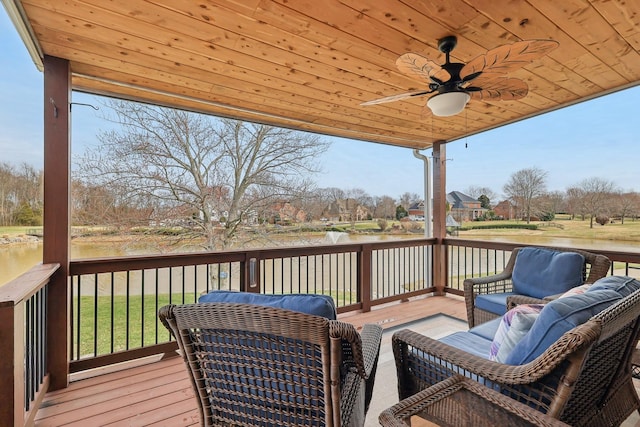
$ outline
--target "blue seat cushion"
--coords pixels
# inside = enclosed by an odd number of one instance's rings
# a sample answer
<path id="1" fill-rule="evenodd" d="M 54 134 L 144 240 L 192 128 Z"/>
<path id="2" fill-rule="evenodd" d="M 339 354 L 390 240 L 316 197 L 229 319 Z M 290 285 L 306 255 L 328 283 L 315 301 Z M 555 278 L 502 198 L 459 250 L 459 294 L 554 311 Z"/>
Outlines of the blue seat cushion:
<path id="1" fill-rule="evenodd" d="M 573 252 L 565 252 L 533 247 L 526 247 L 518 251 L 512 275 L 514 293 L 540 298 L 565 292 L 570 289 L 583 283 L 584 279 L 584 267 L 585 261 L 583 255 Z"/>
<path id="2" fill-rule="evenodd" d="M 474 334 L 468 332 L 457 332 L 438 339 L 438 341 L 442 342 L 485 359 L 488 359 L 489 353 L 490 353 L 491 339 L 487 339 L 479 335 Z"/>
<path id="3" fill-rule="evenodd" d="M 493 340 L 497 331 L 500 326 L 502 320 L 503 319 L 499 317 L 484 323 L 482 323 L 470 329 L 468 332 L 474 334 L 491 341 Z"/>
<path id="4" fill-rule="evenodd" d="M 267 306 L 286 309 L 299 312 L 323 317 L 332 320 L 336 320 L 337 316 L 334 300 L 330 296 L 314 294 L 298 294 L 276 295 L 270 295 L 246 292 L 216 290 L 203 295 L 199 299 L 199 303 L 214 302 L 239 303 Z"/>
<path id="5" fill-rule="evenodd" d="M 586 292 L 593 292 L 598 290 L 609 289 L 618 292 L 622 298 L 626 297 L 640 288 L 640 281 L 631 277 L 625 276 L 607 276 L 596 281 Z"/>
<path id="6" fill-rule="evenodd" d="M 530 330 L 524 337 L 513 349 L 505 359 L 505 364 L 516 365 L 522 365 L 530 362 L 540 355 L 566 332 L 587 321 L 593 316 L 622 298 L 615 290 L 603 289 L 557 299 L 545 305 Z"/>
<path id="7" fill-rule="evenodd" d="M 475 307 L 479 309 L 500 315 L 504 315 L 507 311 L 506 306 L 507 297 L 515 294 L 512 292 L 508 292 L 504 293 L 500 293 L 488 294 L 477 295 L 475 302 Z"/>

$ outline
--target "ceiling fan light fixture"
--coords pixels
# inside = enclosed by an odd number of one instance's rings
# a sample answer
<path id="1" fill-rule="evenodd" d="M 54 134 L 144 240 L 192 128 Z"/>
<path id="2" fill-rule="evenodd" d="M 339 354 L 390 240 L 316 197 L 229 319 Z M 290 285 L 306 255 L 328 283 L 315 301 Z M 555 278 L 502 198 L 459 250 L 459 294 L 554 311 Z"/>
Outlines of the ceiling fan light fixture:
<path id="1" fill-rule="evenodd" d="M 455 91 L 451 92 L 447 92 L 438 94 L 432 97 L 427 101 L 427 105 L 435 116 L 450 116 L 458 114 L 463 110 L 470 99 L 470 95 L 466 92 L 462 91 Z"/>

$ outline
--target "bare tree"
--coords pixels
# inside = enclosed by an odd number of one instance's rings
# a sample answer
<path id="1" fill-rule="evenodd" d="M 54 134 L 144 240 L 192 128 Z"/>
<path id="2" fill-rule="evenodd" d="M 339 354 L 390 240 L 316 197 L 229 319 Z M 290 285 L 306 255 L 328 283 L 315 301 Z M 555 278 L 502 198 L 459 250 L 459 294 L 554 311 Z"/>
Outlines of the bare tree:
<path id="1" fill-rule="evenodd" d="M 394 219 L 395 215 L 396 204 L 394 199 L 389 196 L 385 195 L 378 197 L 374 197 L 374 207 L 373 216 L 377 218 L 390 219 Z"/>
<path id="2" fill-rule="evenodd" d="M 4 163 L 0 163 L 0 225 L 4 226 L 13 225 L 12 218 L 18 206 L 15 191 L 17 176 L 16 172 L 12 165 L 2 162 Z"/>
<path id="3" fill-rule="evenodd" d="M 498 200 L 498 195 L 488 187 L 474 186 L 469 186 L 464 193 L 473 198 L 477 200 L 482 196 L 486 196 L 490 202 Z"/>
<path id="4" fill-rule="evenodd" d="M 108 185 L 126 189 L 130 199 L 154 200 L 155 212 L 150 219 L 166 225 L 179 226 L 191 231 L 188 237 L 204 240 L 203 246 L 210 250 L 230 247 L 238 235 L 239 227 L 244 221 L 257 216 L 271 204 L 295 198 L 309 189 L 311 182 L 308 178 L 315 170 L 315 158 L 328 148 L 328 143 L 316 136 L 278 128 L 226 119 L 216 119 L 204 115 L 134 103 L 112 100 L 107 105 L 115 114 L 114 121 L 120 129 L 99 133 L 100 146 L 86 154 L 79 163 L 81 175 L 89 185 Z"/>
<path id="5" fill-rule="evenodd" d="M 547 172 L 537 168 L 526 168 L 512 174 L 509 181 L 504 186 L 503 191 L 520 210 L 527 223 L 530 223 L 531 218 L 535 210 L 534 201 L 539 197 L 545 194 L 546 190 L 546 178 Z"/>
<path id="6" fill-rule="evenodd" d="M 547 220 L 551 220 L 556 214 L 565 210 L 566 201 L 565 200 L 565 196 L 562 192 L 558 191 L 554 191 L 548 193 L 544 195 L 539 198 L 539 206 L 543 214 L 547 219 Z"/>
<path id="7" fill-rule="evenodd" d="M 583 221 L 587 214 L 584 204 L 584 192 L 581 188 L 573 187 L 569 187 L 566 191 L 566 209 L 573 220 L 576 216 L 580 216 Z"/>
<path id="8" fill-rule="evenodd" d="M 424 198 L 418 195 L 419 194 L 406 192 L 400 196 L 399 203 L 405 210 L 408 210 L 410 206 L 414 203 L 421 201 Z"/>
<path id="9" fill-rule="evenodd" d="M 8 163 L 0 163 L 0 225 L 40 225 L 42 221 L 43 193 L 42 188 L 42 171 L 37 169 L 26 163 L 21 164 L 18 168 Z"/>
<path id="10" fill-rule="evenodd" d="M 618 192 L 614 197 L 615 214 L 619 216 L 623 225 L 626 217 L 632 216 L 640 211 L 640 194 L 636 192 L 628 191 L 630 192 Z"/>
<path id="11" fill-rule="evenodd" d="M 590 217 L 590 228 L 593 228 L 593 219 L 599 215 L 608 215 L 609 206 L 612 199 L 613 194 L 617 191 L 614 183 L 597 177 L 593 177 L 582 180 L 577 186 L 581 191 L 581 204 L 585 213 Z"/>

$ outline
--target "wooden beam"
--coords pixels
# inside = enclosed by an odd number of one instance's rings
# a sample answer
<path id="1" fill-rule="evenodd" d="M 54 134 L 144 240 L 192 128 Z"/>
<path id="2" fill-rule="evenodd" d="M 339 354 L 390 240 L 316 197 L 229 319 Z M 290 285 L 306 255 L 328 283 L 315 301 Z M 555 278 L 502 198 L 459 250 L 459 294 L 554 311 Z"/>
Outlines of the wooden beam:
<path id="1" fill-rule="evenodd" d="M 71 76 L 69 60 L 48 56 L 44 56 L 44 200 L 43 263 L 58 263 L 61 267 L 52 277 L 47 296 L 47 339 L 48 345 L 47 364 L 51 380 L 50 390 L 55 390 L 67 387 L 69 372 L 69 338 L 68 289 L 70 222 L 70 173 L 71 169 L 70 152 L 70 120 Z"/>

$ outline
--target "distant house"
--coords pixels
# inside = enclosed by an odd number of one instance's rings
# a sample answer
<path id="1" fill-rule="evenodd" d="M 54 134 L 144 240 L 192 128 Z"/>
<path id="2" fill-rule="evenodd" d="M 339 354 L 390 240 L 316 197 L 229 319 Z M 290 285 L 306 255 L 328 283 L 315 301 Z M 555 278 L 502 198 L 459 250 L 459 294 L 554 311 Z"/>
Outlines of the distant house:
<path id="1" fill-rule="evenodd" d="M 514 205 L 508 200 L 504 200 L 497 204 L 494 208 L 495 215 L 499 218 L 509 220 L 514 219 L 516 210 Z"/>
<path id="2" fill-rule="evenodd" d="M 273 203 L 270 209 L 271 216 L 267 219 L 271 223 L 298 223 L 306 221 L 306 215 L 305 211 L 296 207 L 290 203 L 285 201 Z"/>
<path id="3" fill-rule="evenodd" d="M 410 205 L 407 212 L 409 219 L 414 220 L 424 220 L 424 201 L 418 201 L 420 202 L 415 202 Z"/>
<path id="4" fill-rule="evenodd" d="M 480 201 L 458 191 L 452 191 L 445 196 L 450 207 L 450 213 L 453 218 L 460 223 L 466 221 L 472 221 L 482 216 L 487 212 L 487 208 L 482 208 Z"/>
<path id="5" fill-rule="evenodd" d="M 351 198 L 346 198 L 333 201 L 322 211 L 322 216 L 332 221 L 357 221 L 366 220 L 370 214 L 369 210 L 355 199 Z"/>

